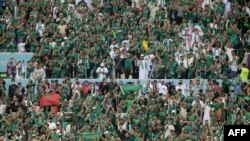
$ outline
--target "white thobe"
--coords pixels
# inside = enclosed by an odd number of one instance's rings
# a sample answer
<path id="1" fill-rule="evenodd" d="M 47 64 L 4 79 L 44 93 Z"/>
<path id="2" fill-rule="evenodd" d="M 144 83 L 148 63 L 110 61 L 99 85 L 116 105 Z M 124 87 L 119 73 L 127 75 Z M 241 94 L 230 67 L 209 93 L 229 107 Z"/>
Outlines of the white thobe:
<path id="1" fill-rule="evenodd" d="M 108 74 L 108 69 L 106 67 L 100 68 L 102 67 L 98 67 L 96 71 L 96 72 L 98 75 L 98 79 L 105 79 L 106 78 L 106 74 Z"/>

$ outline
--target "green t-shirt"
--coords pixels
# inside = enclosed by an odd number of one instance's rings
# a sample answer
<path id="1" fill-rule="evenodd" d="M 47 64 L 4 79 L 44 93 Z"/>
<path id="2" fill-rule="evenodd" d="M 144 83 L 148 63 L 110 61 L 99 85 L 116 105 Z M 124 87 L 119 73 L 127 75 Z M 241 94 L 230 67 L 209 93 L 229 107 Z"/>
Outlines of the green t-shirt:
<path id="1" fill-rule="evenodd" d="M 190 125 L 186 125 L 184 128 L 185 131 L 189 133 L 193 132 L 194 130 L 194 128 Z"/>
<path id="2" fill-rule="evenodd" d="M 188 69 L 188 79 L 194 78 L 195 76 L 196 71 L 195 67 L 191 67 L 189 68 Z"/>
<path id="3" fill-rule="evenodd" d="M 125 61 L 125 64 L 124 69 L 126 70 L 130 70 L 131 69 L 132 61 L 132 60 L 127 58 Z"/>
<path id="4" fill-rule="evenodd" d="M 212 55 L 208 55 L 210 54 L 206 55 L 206 59 L 205 57 L 206 63 L 206 67 L 209 68 L 213 63 L 213 59 Z"/>
<path id="5" fill-rule="evenodd" d="M 222 82 L 222 85 L 223 91 L 228 91 L 231 83 L 230 80 L 226 80 Z"/>

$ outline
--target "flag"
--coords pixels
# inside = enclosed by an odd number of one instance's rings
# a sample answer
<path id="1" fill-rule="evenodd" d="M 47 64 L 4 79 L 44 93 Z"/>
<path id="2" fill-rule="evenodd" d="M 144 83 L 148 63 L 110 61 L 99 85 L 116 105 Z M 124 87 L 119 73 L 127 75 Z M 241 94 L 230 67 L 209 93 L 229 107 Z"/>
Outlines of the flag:
<path id="1" fill-rule="evenodd" d="M 54 106 L 59 104 L 60 102 L 60 95 L 56 93 L 52 93 L 54 92 L 50 93 L 41 97 L 40 104 L 41 107 L 48 106 Z"/>
<path id="2" fill-rule="evenodd" d="M 148 51 L 148 41 L 147 41 L 143 39 L 141 42 L 142 46 L 144 50 L 144 51 Z"/>
<path id="3" fill-rule="evenodd" d="M 98 136 L 97 133 L 89 132 L 84 132 L 80 133 L 79 137 L 81 138 L 79 139 L 85 139 L 83 140 L 89 141 L 98 140 Z"/>
<path id="4" fill-rule="evenodd" d="M 135 85 L 124 85 L 120 86 L 120 88 L 123 94 L 126 95 L 131 92 L 135 91 L 139 91 L 137 90 L 141 89 L 141 85 L 139 84 Z"/>

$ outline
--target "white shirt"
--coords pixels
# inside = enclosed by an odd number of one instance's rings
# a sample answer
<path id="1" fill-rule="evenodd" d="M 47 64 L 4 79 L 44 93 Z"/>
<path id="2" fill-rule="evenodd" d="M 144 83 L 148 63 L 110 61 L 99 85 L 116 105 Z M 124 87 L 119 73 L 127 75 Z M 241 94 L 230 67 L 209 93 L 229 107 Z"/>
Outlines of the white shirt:
<path id="1" fill-rule="evenodd" d="M 56 42 L 53 42 L 49 43 L 49 45 L 53 48 L 57 45 Z"/>
<path id="2" fill-rule="evenodd" d="M 201 108 L 204 108 L 205 106 L 204 102 L 200 100 L 199 101 Z M 192 103 L 192 106 L 194 106 L 196 102 L 195 99 Z"/>
<path id="3" fill-rule="evenodd" d="M 226 54 L 228 55 L 229 61 L 232 61 L 233 59 L 232 55 L 232 51 L 235 49 L 226 47 Z"/>
<path id="4" fill-rule="evenodd" d="M 26 51 L 25 47 L 26 43 L 20 43 L 16 46 L 18 46 L 18 52 L 21 53 L 25 53 Z"/>
<path id="5" fill-rule="evenodd" d="M 182 52 L 181 54 L 178 50 L 175 54 L 175 59 L 178 63 L 180 59 L 181 55 L 182 57 Z"/>
<path id="6" fill-rule="evenodd" d="M 167 124 L 165 127 L 166 131 L 165 132 L 165 139 L 170 135 L 170 131 L 173 130 L 175 130 L 175 127 L 173 125 Z"/>
<path id="7" fill-rule="evenodd" d="M 99 91 L 99 87 L 96 85 L 92 84 L 91 87 L 91 94 L 93 97 L 97 96 L 97 92 Z"/>
<path id="8" fill-rule="evenodd" d="M 70 132 L 71 128 L 71 125 L 69 123 L 66 127 L 66 132 L 65 130 L 66 133 Z"/>
<path id="9" fill-rule="evenodd" d="M 225 11 L 227 12 L 231 11 L 231 2 L 226 2 L 225 5 Z"/>
<path id="10" fill-rule="evenodd" d="M 0 108 L 0 115 L 2 115 L 4 113 L 6 106 L 7 105 L 1 105 Z"/>
<path id="11" fill-rule="evenodd" d="M 112 43 L 109 47 L 111 51 L 112 52 L 114 48 L 114 47 L 118 48 L 118 44 L 113 45 Z"/>
<path id="12" fill-rule="evenodd" d="M 49 129 L 52 130 L 57 129 L 56 123 L 52 122 L 47 124 L 49 124 Z"/>
<path id="13" fill-rule="evenodd" d="M 75 4 L 76 6 L 83 0 L 75 0 Z"/>
<path id="14" fill-rule="evenodd" d="M 44 69 L 42 68 L 37 69 L 37 67 L 34 71 L 32 76 L 37 80 L 38 79 L 45 79 L 46 74 L 45 73 Z"/>
<path id="15" fill-rule="evenodd" d="M 247 6 L 246 8 L 246 11 L 250 17 L 250 10 Z"/>
<path id="16" fill-rule="evenodd" d="M 54 7 L 53 10 L 53 19 L 57 19 L 57 14 L 56 13 L 58 12 L 58 8 L 56 7 Z"/>
<path id="17" fill-rule="evenodd" d="M 38 34 L 42 37 L 45 30 L 45 25 L 41 23 L 37 23 L 36 26 L 36 30 L 40 33 Z"/>
<path id="18" fill-rule="evenodd" d="M 144 84 L 142 89 L 140 91 L 141 94 L 146 92 L 150 92 L 153 88 L 153 85 L 151 84 L 150 83 L 148 87 L 147 88 L 147 84 Z"/>
<path id="19" fill-rule="evenodd" d="M 115 59 L 113 58 L 117 57 L 117 53 L 113 51 L 112 51 L 109 53 L 112 59 Z"/>
<path id="20" fill-rule="evenodd" d="M 75 83 L 71 85 L 71 88 L 74 89 L 78 89 L 82 87 L 81 84 L 80 84 Z"/>
<path id="21" fill-rule="evenodd" d="M 194 61 L 194 57 L 190 57 L 192 58 L 187 58 L 188 62 L 189 67 Z"/>
<path id="22" fill-rule="evenodd" d="M 123 40 L 122 42 L 122 46 L 124 44 L 126 44 L 126 47 L 128 51 L 131 45 L 129 41 L 130 40 Z"/>
<path id="23" fill-rule="evenodd" d="M 238 70 L 237 59 L 238 61 L 238 56 L 236 56 L 236 59 L 233 59 L 230 65 L 231 70 L 235 72 Z"/>
<path id="24" fill-rule="evenodd" d="M 187 59 L 182 60 L 184 61 L 180 60 L 178 60 L 178 61 L 179 66 L 182 62 L 183 63 L 183 67 L 187 69 L 188 67 Z"/>
<path id="25" fill-rule="evenodd" d="M 165 84 L 158 83 L 158 89 L 159 93 L 165 95 L 163 94 L 167 94 L 168 88 L 167 90 L 167 86 L 163 85 Z"/>
<path id="26" fill-rule="evenodd" d="M 126 56 L 128 49 L 123 47 L 120 49 L 121 54 L 120 52 L 120 58 L 126 58 Z"/>
<path id="27" fill-rule="evenodd" d="M 176 90 L 177 92 L 180 88 L 181 90 L 182 95 L 185 95 L 185 91 L 187 90 L 187 86 L 184 84 L 180 84 L 182 85 L 178 85 L 176 86 Z"/>
<path id="28" fill-rule="evenodd" d="M 213 57 L 220 56 L 221 52 L 221 48 L 216 48 L 218 49 L 214 48 L 212 49 L 213 53 Z"/>
<path id="29" fill-rule="evenodd" d="M 98 75 L 98 79 L 102 79 L 106 78 L 106 74 L 108 73 L 108 69 L 105 67 L 101 68 L 103 67 L 98 67 L 96 71 L 96 72 Z"/>

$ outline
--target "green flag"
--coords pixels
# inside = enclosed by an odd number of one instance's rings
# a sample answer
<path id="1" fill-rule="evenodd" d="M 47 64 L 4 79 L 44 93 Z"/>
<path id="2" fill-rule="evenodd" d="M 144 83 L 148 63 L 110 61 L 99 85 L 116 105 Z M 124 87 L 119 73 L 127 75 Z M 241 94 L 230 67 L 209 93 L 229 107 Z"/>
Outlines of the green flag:
<path id="1" fill-rule="evenodd" d="M 96 133 L 88 132 L 82 132 L 84 133 L 80 133 L 79 137 L 82 139 L 84 139 L 86 141 L 93 141 L 97 139 L 98 139 L 98 135 Z"/>
<path id="2" fill-rule="evenodd" d="M 137 85 L 124 85 L 120 86 L 120 88 L 123 94 L 126 95 L 131 92 L 139 90 L 141 87 L 141 85 L 139 84 L 135 84 Z"/>
<path id="3" fill-rule="evenodd" d="M 240 76 L 239 75 L 237 76 L 233 79 L 233 84 L 239 84 L 240 82 Z"/>

